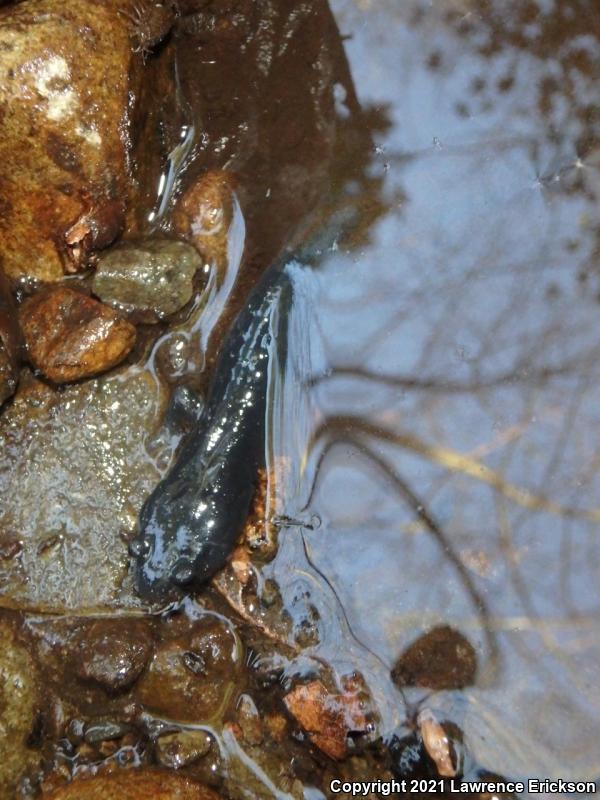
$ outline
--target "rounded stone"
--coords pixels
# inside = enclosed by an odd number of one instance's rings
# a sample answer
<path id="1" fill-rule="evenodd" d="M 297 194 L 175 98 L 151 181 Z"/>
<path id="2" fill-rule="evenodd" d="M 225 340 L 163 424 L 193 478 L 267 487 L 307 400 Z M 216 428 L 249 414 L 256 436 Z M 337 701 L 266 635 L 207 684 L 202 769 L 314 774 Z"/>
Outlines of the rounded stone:
<path id="1" fill-rule="evenodd" d="M 128 688 L 138 679 L 150 658 L 152 651 L 152 640 L 148 627 L 143 621 L 127 620 L 125 624 L 119 620 L 99 620 L 84 626 L 77 632 L 74 643 L 72 659 L 73 670 L 79 679 L 97 684 L 110 693 L 119 692 Z"/>
<path id="2" fill-rule="evenodd" d="M 232 630 L 218 619 L 213 617 L 197 622 L 189 632 L 163 642 L 136 687 L 136 697 L 149 712 L 173 720 L 184 722 L 206 723 L 222 715 L 233 690 L 239 665 L 238 644 Z"/>
<path id="3" fill-rule="evenodd" d="M 144 770 L 128 769 L 109 774 L 76 780 L 65 786 L 59 788 L 44 796 L 49 800 L 217 800 L 221 796 L 209 788 L 189 779 L 157 770 L 142 769 Z"/>
<path id="4" fill-rule="evenodd" d="M 101 255 L 93 282 L 93 292 L 108 304 L 126 313 L 136 315 L 145 322 L 156 322 L 178 311 L 191 300 L 194 289 L 194 277 L 203 263 L 195 248 L 184 242 L 165 239 L 146 239 L 133 242 L 123 242 Z"/>

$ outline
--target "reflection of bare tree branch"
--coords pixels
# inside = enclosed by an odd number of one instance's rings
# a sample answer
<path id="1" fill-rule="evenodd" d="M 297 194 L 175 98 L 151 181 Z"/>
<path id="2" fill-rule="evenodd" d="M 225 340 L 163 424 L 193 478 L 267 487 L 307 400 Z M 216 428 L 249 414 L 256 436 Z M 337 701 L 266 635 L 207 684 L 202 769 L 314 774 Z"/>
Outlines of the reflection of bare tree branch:
<path id="1" fill-rule="evenodd" d="M 319 375 L 309 379 L 308 386 L 314 386 L 326 380 L 338 377 L 348 377 L 374 381 L 395 388 L 444 393 L 473 393 L 483 390 L 491 389 L 522 382 L 540 382 L 553 377 L 571 373 L 574 369 L 573 362 L 567 365 L 546 367 L 535 370 L 515 369 L 496 377 L 470 382 L 464 381 L 458 382 L 441 378 L 417 378 L 412 376 L 392 375 L 373 372 L 365 368 L 349 366 L 336 367 L 325 375 Z"/>
<path id="2" fill-rule="evenodd" d="M 311 489 L 311 499 L 316 487 L 321 466 L 328 452 L 336 445 L 344 442 L 353 446 L 377 468 L 394 487 L 396 491 L 410 507 L 415 515 L 436 539 L 444 554 L 450 561 L 461 579 L 474 606 L 480 615 L 486 638 L 490 657 L 491 674 L 494 674 L 499 658 L 498 648 L 488 623 L 490 615 L 486 602 L 476 588 L 468 571 L 452 547 L 451 543 L 439 524 L 428 510 L 422 500 L 386 460 L 351 435 L 337 437 L 327 444 L 320 455 L 318 464 L 314 474 L 313 485 Z M 319 571 L 332 589 L 329 580 Z"/>
<path id="3" fill-rule="evenodd" d="M 600 508 L 588 509 L 575 509 L 562 506 L 545 497 L 515 486 L 507 481 L 499 474 L 478 460 L 447 448 L 429 444 L 407 431 L 391 431 L 369 422 L 355 415 L 339 415 L 327 419 L 317 428 L 311 440 L 311 449 L 322 436 L 330 434 L 348 435 L 348 432 L 359 433 L 400 446 L 426 458 L 453 472 L 462 473 L 476 480 L 486 483 L 513 502 L 527 509 L 559 515 L 585 519 L 595 522 L 600 521 Z"/>

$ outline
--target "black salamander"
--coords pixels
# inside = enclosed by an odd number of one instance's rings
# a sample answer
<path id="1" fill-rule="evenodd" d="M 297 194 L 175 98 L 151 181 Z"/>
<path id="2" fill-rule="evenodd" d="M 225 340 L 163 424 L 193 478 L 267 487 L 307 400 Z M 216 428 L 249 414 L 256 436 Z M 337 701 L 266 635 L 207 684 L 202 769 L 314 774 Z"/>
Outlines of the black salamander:
<path id="1" fill-rule="evenodd" d="M 140 535 L 131 543 L 130 550 L 135 559 L 136 588 L 142 597 L 155 600 L 165 599 L 176 588 L 191 588 L 207 581 L 222 567 L 233 549 L 248 515 L 255 492 L 258 471 L 265 461 L 265 417 L 269 370 L 278 333 L 276 321 L 285 316 L 292 303 L 292 282 L 284 265 L 273 265 L 253 291 L 247 304 L 235 321 L 227 337 L 218 363 L 206 406 L 196 426 L 183 443 L 174 464 L 149 497 L 140 512 Z"/>

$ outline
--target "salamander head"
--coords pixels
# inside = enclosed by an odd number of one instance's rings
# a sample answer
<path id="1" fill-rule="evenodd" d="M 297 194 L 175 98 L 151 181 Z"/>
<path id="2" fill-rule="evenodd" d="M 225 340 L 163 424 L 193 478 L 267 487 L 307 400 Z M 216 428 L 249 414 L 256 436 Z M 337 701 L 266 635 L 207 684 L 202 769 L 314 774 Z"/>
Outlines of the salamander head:
<path id="1" fill-rule="evenodd" d="M 208 581 L 225 563 L 227 552 L 220 544 L 213 520 L 202 514 L 193 513 L 185 499 L 166 496 L 159 486 L 143 507 L 140 517 L 140 533 L 130 544 L 130 554 L 135 560 L 135 582 L 137 591 L 143 598 L 158 601 L 164 601 L 184 591 L 189 591 Z"/>

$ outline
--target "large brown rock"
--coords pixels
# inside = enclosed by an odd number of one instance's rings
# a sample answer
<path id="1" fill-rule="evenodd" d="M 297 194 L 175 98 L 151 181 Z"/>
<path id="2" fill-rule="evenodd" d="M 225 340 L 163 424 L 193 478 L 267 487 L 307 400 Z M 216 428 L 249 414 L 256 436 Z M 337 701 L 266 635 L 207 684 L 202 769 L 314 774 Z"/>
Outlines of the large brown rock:
<path id="1" fill-rule="evenodd" d="M 47 800 L 218 800 L 219 795 L 211 789 L 186 778 L 163 772 L 151 770 L 123 770 L 109 775 L 79 780 L 44 795 Z"/>
<path id="2" fill-rule="evenodd" d="M 65 271 L 76 271 L 85 261 L 88 250 L 105 246 L 122 230 L 125 200 L 130 182 L 127 156 L 130 137 L 130 92 L 135 90 L 135 81 L 129 79 L 133 64 L 142 62 L 132 51 L 131 22 L 124 13 L 132 4 L 114 0 L 32 0 L 0 10 L 0 246 L 8 277 L 58 281 Z"/>
<path id="3" fill-rule="evenodd" d="M 21 308 L 20 318 L 30 360 L 45 375 L 56 383 L 69 382 L 101 373 L 121 362 L 132 350 L 136 337 L 136 331 L 133 325 L 119 316 L 113 309 L 73 289 L 61 285 L 38 293 L 26 301 Z"/>

